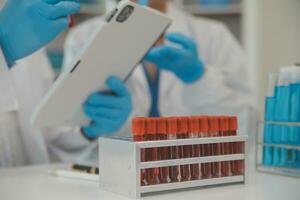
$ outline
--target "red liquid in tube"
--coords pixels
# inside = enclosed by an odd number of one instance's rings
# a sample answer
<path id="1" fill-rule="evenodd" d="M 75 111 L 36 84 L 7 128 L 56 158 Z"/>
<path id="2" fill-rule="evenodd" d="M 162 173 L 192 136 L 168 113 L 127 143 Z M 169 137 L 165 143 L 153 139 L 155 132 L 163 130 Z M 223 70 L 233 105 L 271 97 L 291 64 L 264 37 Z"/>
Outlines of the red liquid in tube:
<path id="1" fill-rule="evenodd" d="M 220 133 L 219 118 L 215 116 L 213 116 L 209 118 L 209 131 L 210 137 L 216 137 L 220 136 L 219 131 Z M 215 162 L 213 163 L 212 164 L 211 171 L 212 177 L 221 177 L 221 163 L 219 162 Z M 221 144 L 219 143 L 215 143 L 210 145 L 211 151 L 211 155 L 220 155 L 221 153 Z"/>
<path id="2" fill-rule="evenodd" d="M 165 118 L 159 118 L 157 124 L 157 135 L 159 140 L 166 140 L 168 139 L 167 130 L 167 119 Z M 159 176 L 158 176 L 160 184 L 164 183 L 168 183 L 169 177 L 169 167 L 160 167 L 159 170 Z M 159 148 L 158 149 L 158 160 L 166 160 L 170 159 L 170 148 L 168 147 L 161 147 Z"/>
<path id="3" fill-rule="evenodd" d="M 189 131 L 191 135 L 190 137 L 193 138 L 198 138 L 200 133 L 199 117 L 191 117 L 189 120 Z M 191 176 L 191 180 L 196 180 L 200 179 L 200 165 L 198 164 L 191 164 L 190 166 Z M 192 157 L 200 157 L 201 153 L 201 146 L 199 145 L 192 145 Z"/>
<path id="4" fill-rule="evenodd" d="M 188 130 L 189 132 L 188 125 L 188 118 L 186 117 L 180 117 L 182 118 L 178 118 L 178 131 L 177 138 L 181 139 L 185 139 L 189 138 L 189 135 Z M 190 158 L 191 156 L 191 145 L 186 145 L 182 146 L 179 146 L 179 158 Z M 181 181 L 188 181 L 190 177 L 190 166 L 188 165 L 181 165 L 180 168 L 180 173 Z"/>
<path id="5" fill-rule="evenodd" d="M 208 117 L 202 116 L 204 117 L 199 117 L 200 133 L 200 137 L 209 137 L 209 130 Z M 211 177 L 211 163 L 202 163 L 201 166 L 201 177 L 202 179 L 206 179 Z M 202 145 L 201 146 L 201 156 L 210 156 L 211 154 L 211 149 L 210 144 L 204 144 Z"/>
<path id="6" fill-rule="evenodd" d="M 228 137 L 230 133 L 229 130 L 229 118 L 224 116 L 225 117 L 220 117 L 220 122 L 221 136 L 226 137 L 227 135 Z M 230 161 L 225 161 L 221 162 L 221 170 L 222 176 L 230 176 Z M 222 155 L 226 155 L 230 154 L 230 143 L 222 143 L 221 146 Z"/>
<path id="7" fill-rule="evenodd" d="M 144 141 L 145 139 L 145 132 L 146 128 L 145 125 L 146 119 L 144 118 L 134 118 L 132 121 L 132 128 L 133 138 L 135 142 Z M 143 186 L 148 184 L 146 178 L 146 171 L 145 169 L 141 169 L 140 174 L 140 184 Z M 146 161 L 145 153 L 145 149 L 141 149 L 140 156 L 141 163 Z"/>
<path id="8" fill-rule="evenodd" d="M 230 135 L 233 136 L 237 135 L 237 131 L 238 125 L 237 118 L 235 117 L 230 117 L 230 121 L 229 130 Z M 242 166 L 241 162 L 243 163 L 243 161 L 232 161 L 230 163 L 232 175 L 239 175 L 239 166 L 243 167 Z M 238 154 L 239 152 L 239 143 L 237 142 L 230 144 L 230 148 L 231 154 Z"/>
<path id="9" fill-rule="evenodd" d="M 178 126 L 177 125 L 177 118 L 173 117 L 167 119 L 168 131 L 168 138 L 169 140 L 173 140 L 177 139 Z M 178 182 L 179 180 L 179 166 L 172 166 L 170 167 L 169 168 L 169 174 L 170 182 Z M 170 159 L 178 159 L 179 157 L 178 146 L 174 146 L 170 147 Z"/>
<path id="10" fill-rule="evenodd" d="M 242 175 L 244 174 L 245 166 L 244 160 L 239 160 L 235 161 L 235 166 L 236 164 L 235 171 L 235 175 Z M 230 127 L 233 135 L 237 135 L 238 123 L 237 117 L 231 117 L 230 120 Z M 245 146 L 244 142 L 236 142 L 235 145 L 235 153 L 241 154 L 245 152 Z"/>
<path id="11" fill-rule="evenodd" d="M 146 134 L 145 136 L 147 141 L 150 141 L 157 140 L 156 134 L 157 130 L 157 119 L 155 118 L 148 118 L 146 122 Z M 154 168 L 152 169 L 146 169 L 146 179 L 148 184 L 151 185 L 158 184 L 158 176 L 159 172 L 158 168 Z M 157 156 L 158 156 L 157 148 L 147 148 L 145 149 L 146 153 L 146 161 L 156 161 L 158 160 Z"/>

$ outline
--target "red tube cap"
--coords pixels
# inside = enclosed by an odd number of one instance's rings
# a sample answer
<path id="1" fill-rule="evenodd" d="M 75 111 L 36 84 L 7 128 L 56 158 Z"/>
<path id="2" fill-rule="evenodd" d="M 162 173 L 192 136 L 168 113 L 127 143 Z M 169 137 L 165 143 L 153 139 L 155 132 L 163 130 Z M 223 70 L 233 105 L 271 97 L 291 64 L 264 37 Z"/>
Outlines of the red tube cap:
<path id="1" fill-rule="evenodd" d="M 229 122 L 230 120 L 229 125 L 229 129 L 232 131 L 237 131 L 238 127 L 238 118 L 235 116 L 233 116 L 229 118 Z"/>
<path id="2" fill-rule="evenodd" d="M 223 131 L 228 131 L 229 129 L 229 117 L 225 116 L 223 116 L 219 118 L 220 122 L 220 130 Z"/>
<path id="3" fill-rule="evenodd" d="M 208 120 L 209 121 L 207 116 L 202 116 L 197 119 L 199 119 L 200 131 L 201 132 L 206 133 L 204 134 L 208 134 L 209 128 L 209 124 Z"/>
<path id="4" fill-rule="evenodd" d="M 146 121 L 146 130 L 147 134 L 156 134 L 157 132 L 157 118 L 148 118 Z"/>
<path id="5" fill-rule="evenodd" d="M 163 134 L 167 134 L 167 119 L 165 118 L 159 118 L 157 121 L 157 133 Z"/>
<path id="6" fill-rule="evenodd" d="M 171 134 L 177 134 L 178 130 L 177 119 L 176 117 L 170 117 L 172 118 L 168 118 L 167 121 L 167 125 L 168 133 Z"/>
<path id="7" fill-rule="evenodd" d="M 199 133 L 200 128 L 200 124 L 199 117 L 190 117 L 189 120 L 189 132 L 194 133 Z"/>
<path id="8" fill-rule="evenodd" d="M 182 117 L 178 118 L 178 132 L 181 133 L 188 133 L 189 128 L 188 127 L 188 117 Z"/>
<path id="9" fill-rule="evenodd" d="M 211 116 L 210 118 L 209 116 L 209 131 L 212 132 L 218 132 L 220 130 L 219 121 L 219 117 L 215 116 Z"/>
<path id="10" fill-rule="evenodd" d="M 137 118 L 132 119 L 132 134 L 135 136 L 139 136 L 145 134 L 145 118 L 141 117 L 137 117 Z"/>

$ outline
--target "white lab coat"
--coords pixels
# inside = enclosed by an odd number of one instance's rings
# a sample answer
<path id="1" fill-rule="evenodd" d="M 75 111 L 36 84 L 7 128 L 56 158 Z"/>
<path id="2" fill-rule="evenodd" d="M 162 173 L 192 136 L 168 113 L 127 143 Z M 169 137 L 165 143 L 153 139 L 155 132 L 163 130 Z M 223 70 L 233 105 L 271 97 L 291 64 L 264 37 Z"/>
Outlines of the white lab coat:
<path id="1" fill-rule="evenodd" d="M 52 84 L 54 79 L 54 74 L 46 57 L 44 50 L 41 50 L 33 55 L 17 62 L 13 69 L 9 71 L 4 70 L 5 64 L 5 60 L 2 54 L 1 63 L 2 70 L 0 74 L 0 88 L 3 98 L 0 99 L 0 167 L 7 167 L 34 164 L 42 164 L 61 161 L 68 162 L 77 162 L 81 163 L 87 160 L 97 160 L 89 156 L 97 156 L 89 152 L 96 150 L 96 142 L 92 143 L 84 138 L 81 134 L 79 128 L 75 127 L 62 127 L 54 129 L 48 129 L 42 130 L 32 127 L 30 123 L 30 118 L 33 110 L 42 97 L 48 90 Z"/>
<path id="2" fill-rule="evenodd" d="M 173 23 L 167 32 L 179 32 L 191 37 L 196 41 L 199 51 L 199 57 L 205 62 L 205 75 L 200 79 L 192 84 L 185 84 L 176 77 L 173 73 L 166 71 L 162 71 L 159 92 L 159 110 L 162 116 L 185 115 L 206 115 L 210 114 L 221 115 L 238 115 L 239 119 L 239 132 L 245 134 L 253 135 L 254 111 L 253 103 L 254 99 L 250 84 L 244 53 L 237 41 L 223 24 L 207 19 L 193 17 L 186 14 L 170 3 L 168 10 L 168 15 L 173 19 Z M 132 94 L 133 104 L 133 111 L 131 117 L 142 116 L 147 116 L 149 112 L 151 104 L 151 96 L 146 78 L 142 66 L 139 66 L 128 81 L 127 85 Z M 69 66 L 72 61 L 80 52 L 86 41 L 88 35 L 91 35 L 96 28 L 104 23 L 101 18 L 96 18 L 83 24 L 76 28 L 70 33 L 65 46 L 65 66 Z M 118 134 L 121 135 L 130 135 L 130 119 Z"/>

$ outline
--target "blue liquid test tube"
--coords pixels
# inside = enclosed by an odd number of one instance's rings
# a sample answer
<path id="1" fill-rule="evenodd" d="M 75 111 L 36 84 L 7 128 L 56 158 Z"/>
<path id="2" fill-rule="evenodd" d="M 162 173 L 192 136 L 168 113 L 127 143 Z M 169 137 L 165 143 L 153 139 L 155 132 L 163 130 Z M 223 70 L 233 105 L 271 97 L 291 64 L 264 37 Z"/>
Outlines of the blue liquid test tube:
<path id="1" fill-rule="evenodd" d="M 269 77 L 268 89 L 268 93 L 265 100 L 265 115 L 264 117 L 266 122 L 270 122 L 273 121 L 274 117 L 275 101 L 275 88 L 277 81 L 277 76 L 273 74 L 270 74 Z M 273 144 L 274 125 L 270 124 L 265 124 L 264 127 L 264 144 Z M 266 146 L 264 145 L 263 148 L 263 164 L 266 165 L 272 165 L 273 161 L 273 152 L 274 148 L 270 146 Z"/>
<path id="2" fill-rule="evenodd" d="M 291 82 L 290 86 L 291 90 L 291 121 L 294 122 L 300 122 L 300 103 L 299 105 L 300 99 L 300 67 L 294 66 L 291 75 Z M 300 127 L 292 127 L 291 129 L 291 133 L 289 139 L 289 144 L 291 145 L 295 145 L 299 146 L 300 144 Z M 300 154 L 298 150 L 297 150 L 292 149 L 290 154 L 290 158 L 289 162 L 291 166 L 295 166 L 300 167 Z"/>

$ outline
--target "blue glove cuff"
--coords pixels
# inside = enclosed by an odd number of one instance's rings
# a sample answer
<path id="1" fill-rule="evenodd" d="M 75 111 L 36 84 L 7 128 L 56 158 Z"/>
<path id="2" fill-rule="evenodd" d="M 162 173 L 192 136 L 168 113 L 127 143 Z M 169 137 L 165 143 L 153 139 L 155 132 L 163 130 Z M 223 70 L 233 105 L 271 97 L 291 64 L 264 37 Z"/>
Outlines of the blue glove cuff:
<path id="1" fill-rule="evenodd" d="M 176 75 L 184 82 L 188 84 L 194 83 L 194 82 L 198 80 L 203 76 L 205 72 L 204 68 L 204 64 L 201 61 L 197 61 L 199 62 L 195 65 L 184 70 L 184 71 L 177 74 Z"/>
<path id="2" fill-rule="evenodd" d="M 0 46 L 2 50 L 4 56 L 9 67 L 13 65 L 14 61 L 13 57 L 10 52 L 11 52 L 11 50 L 10 46 L 5 38 L 7 38 L 7 34 L 4 33 L 6 32 L 4 32 L 2 27 L 1 24 L 3 24 L 2 20 L 2 16 L 0 16 Z"/>

